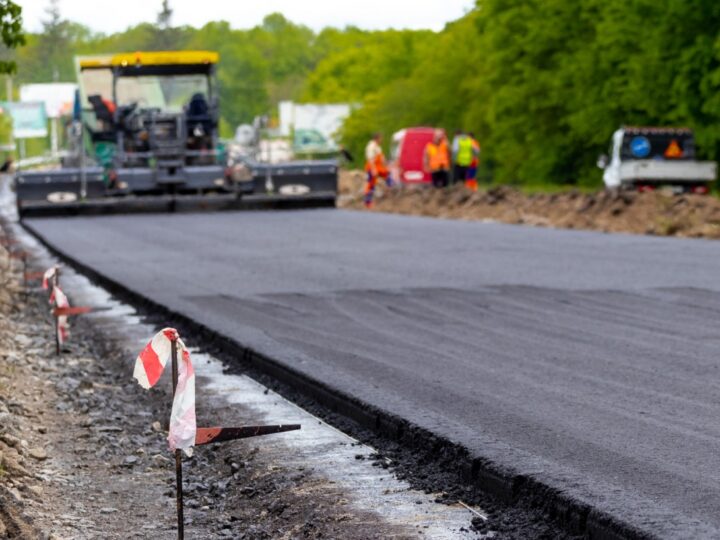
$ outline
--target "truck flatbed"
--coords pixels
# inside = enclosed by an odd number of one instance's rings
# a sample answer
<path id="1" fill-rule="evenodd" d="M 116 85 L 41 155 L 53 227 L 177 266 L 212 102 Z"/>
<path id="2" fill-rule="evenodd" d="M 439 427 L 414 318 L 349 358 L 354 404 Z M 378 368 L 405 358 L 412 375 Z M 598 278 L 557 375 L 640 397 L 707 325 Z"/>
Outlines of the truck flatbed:
<path id="1" fill-rule="evenodd" d="M 700 182 L 713 182 L 717 175 L 717 163 L 708 161 L 683 161 L 633 160 L 620 163 L 620 179 L 623 184 L 629 181 L 649 183 L 689 183 L 696 184 Z"/>

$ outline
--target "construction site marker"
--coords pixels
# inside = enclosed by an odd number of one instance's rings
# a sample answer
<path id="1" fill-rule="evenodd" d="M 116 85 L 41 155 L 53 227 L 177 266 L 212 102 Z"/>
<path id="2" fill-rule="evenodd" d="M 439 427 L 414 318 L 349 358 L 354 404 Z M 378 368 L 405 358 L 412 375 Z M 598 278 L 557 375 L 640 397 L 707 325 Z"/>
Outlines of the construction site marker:
<path id="1" fill-rule="evenodd" d="M 42 285 L 44 289 L 50 290 L 49 304 L 53 305 L 51 312 L 54 319 L 56 353 L 57 357 L 61 355 L 61 346 L 68 337 L 67 324 L 67 317 L 85 314 L 98 309 L 87 306 L 71 306 L 66 296 L 59 285 L 60 268 L 56 266 L 53 266 L 41 274 L 43 279 Z"/>
<path id="2" fill-rule="evenodd" d="M 182 449 L 187 455 L 192 455 L 193 446 L 198 446 L 301 429 L 299 424 L 259 426 L 197 428 L 195 413 L 195 376 L 189 352 L 176 330 L 172 328 L 165 328 L 154 336 L 136 359 L 133 376 L 143 388 L 147 389 L 157 384 L 169 358 L 172 366 L 172 395 L 173 401 L 168 438 L 169 446 L 175 457 L 177 525 L 178 540 L 184 540 L 184 508 L 182 478 Z M 181 352 L 181 363 L 178 362 L 178 352 Z"/>
<path id="3" fill-rule="evenodd" d="M 197 446 L 228 441 L 278 433 L 291 431 L 300 429 L 300 425 L 296 424 L 285 424 L 287 425 L 265 426 L 250 426 L 235 428 L 214 427 L 208 428 L 198 428 L 196 436 L 195 445 Z"/>
<path id="4" fill-rule="evenodd" d="M 85 314 L 93 311 L 93 308 L 86 306 L 76 306 L 72 307 L 68 306 L 66 307 L 57 307 L 53 309 L 53 314 L 55 317 L 76 315 Z"/>

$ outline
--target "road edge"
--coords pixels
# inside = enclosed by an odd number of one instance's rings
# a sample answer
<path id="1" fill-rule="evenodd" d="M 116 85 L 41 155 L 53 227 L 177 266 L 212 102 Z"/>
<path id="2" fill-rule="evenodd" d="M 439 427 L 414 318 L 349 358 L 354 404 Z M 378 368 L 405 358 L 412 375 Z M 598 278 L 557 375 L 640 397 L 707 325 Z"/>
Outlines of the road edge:
<path id="1" fill-rule="evenodd" d="M 287 385 L 331 412 L 348 419 L 382 437 L 426 455 L 427 460 L 455 473 L 463 482 L 508 504 L 525 506 L 529 509 L 542 509 L 561 527 L 570 533 L 594 540 L 651 540 L 653 536 L 622 520 L 570 496 L 556 488 L 481 456 L 472 455 L 468 449 L 384 410 L 371 405 L 295 370 L 196 321 L 132 290 L 83 263 L 53 245 L 28 223 L 21 219 L 20 225 L 49 251 L 69 265 L 122 300 L 143 311 L 164 317 L 181 329 L 199 335 L 236 361 Z"/>

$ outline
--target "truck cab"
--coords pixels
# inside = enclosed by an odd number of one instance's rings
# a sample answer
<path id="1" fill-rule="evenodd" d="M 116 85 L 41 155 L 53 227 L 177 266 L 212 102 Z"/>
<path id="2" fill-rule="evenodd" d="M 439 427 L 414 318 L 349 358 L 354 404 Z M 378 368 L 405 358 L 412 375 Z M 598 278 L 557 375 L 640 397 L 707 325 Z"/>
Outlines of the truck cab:
<path id="1" fill-rule="evenodd" d="M 684 128 L 642 127 L 622 127 L 613 134 L 608 155 L 599 156 L 598 166 L 603 169 L 603 180 L 606 188 L 625 188 L 643 191 L 650 191 L 663 186 L 668 186 L 680 192 L 708 193 L 711 185 L 717 178 L 717 163 L 708 161 L 700 161 L 696 160 L 694 138 L 692 130 Z"/>

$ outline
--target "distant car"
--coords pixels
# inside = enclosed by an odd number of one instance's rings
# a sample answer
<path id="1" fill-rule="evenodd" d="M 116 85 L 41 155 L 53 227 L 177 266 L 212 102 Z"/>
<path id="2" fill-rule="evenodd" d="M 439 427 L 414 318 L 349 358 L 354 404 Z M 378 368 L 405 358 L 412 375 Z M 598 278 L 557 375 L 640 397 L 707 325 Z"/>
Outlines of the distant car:
<path id="1" fill-rule="evenodd" d="M 412 184 L 419 185 L 431 183 L 431 175 L 423 170 L 423 158 L 426 145 L 431 141 L 436 128 L 428 127 L 413 127 L 400 130 L 392 136 L 392 140 L 390 166 L 393 177 L 403 184 Z"/>
<path id="2" fill-rule="evenodd" d="M 603 180 L 607 188 L 628 188 L 640 191 L 650 191 L 662 186 L 669 186 L 679 191 L 705 194 L 717 177 L 717 164 L 712 161 L 696 161 L 693 131 L 685 128 L 647 127 L 624 127 L 613 133 L 609 156 L 603 155 L 598 160 L 598 166 L 603 169 Z"/>
<path id="3" fill-rule="evenodd" d="M 325 156 L 327 157 L 334 156 L 338 153 L 339 149 L 335 142 L 327 138 L 318 129 L 295 129 L 293 133 L 292 151 L 299 158 L 304 158 L 308 156 Z"/>

